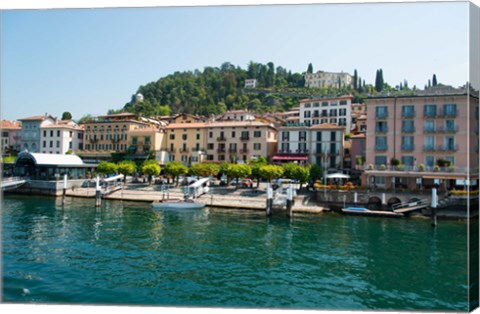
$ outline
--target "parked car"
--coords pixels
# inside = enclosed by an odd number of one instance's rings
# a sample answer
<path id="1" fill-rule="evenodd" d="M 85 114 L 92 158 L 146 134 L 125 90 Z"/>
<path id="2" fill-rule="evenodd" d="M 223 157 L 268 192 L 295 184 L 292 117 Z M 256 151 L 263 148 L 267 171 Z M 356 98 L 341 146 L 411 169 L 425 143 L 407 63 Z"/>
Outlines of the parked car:
<path id="1" fill-rule="evenodd" d="M 253 181 L 250 179 L 247 178 L 243 179 L 238 179 L 238 186 L 244 188 L 251 188 L 253 185 Z M 230 181 L 229 185 L 237 186 L 237 179 L 234 179 Z"/>

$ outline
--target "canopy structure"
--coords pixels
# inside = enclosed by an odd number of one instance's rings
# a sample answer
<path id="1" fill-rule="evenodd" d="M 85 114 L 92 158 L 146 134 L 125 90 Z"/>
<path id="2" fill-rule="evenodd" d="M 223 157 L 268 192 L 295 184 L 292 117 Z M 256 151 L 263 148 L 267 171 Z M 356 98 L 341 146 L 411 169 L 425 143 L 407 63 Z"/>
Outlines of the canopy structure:
<path id="1" fill-rule="evenodd" d="M 104 182 L 112 182 L 118 180 L 122 180 L 124 179 L 124 175 L 123 174 L 119 174 L 119 175 L 114 176 L 103 179 Z"/>
<path id="2" fill-rule="evenodd" d="M 331 178 L 346 179 L 350 178 L 350 176 L 346 174 L 340 173 L 333 173 L 335 174 L 330 174 L 326 175 L 326 178 Z"/>
<path id="3" fill-rule="evenodd" d="M 308 156 L 300 155 L 290 155 L 288 156 L 275 156 L 274 155 L 273 160 L 282 161 L 304 161 L 308 160 Z"/>

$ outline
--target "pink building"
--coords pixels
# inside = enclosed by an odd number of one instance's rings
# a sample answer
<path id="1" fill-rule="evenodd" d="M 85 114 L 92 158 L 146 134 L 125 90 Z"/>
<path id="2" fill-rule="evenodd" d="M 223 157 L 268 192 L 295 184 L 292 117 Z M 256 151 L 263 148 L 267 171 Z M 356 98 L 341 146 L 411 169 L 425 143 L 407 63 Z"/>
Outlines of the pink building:
<path id="1" fill-rule="evenodd" d="M 0 123 L 1 136 L 0 147 L 2 154 L 5 154 L 19 152 L 21 149 L 21 123 L 16 121 L 2 120 Z"/>
<path id="2" fill-rule="evenodd" d="M 380 96 L 367 98 L 367 119 L 365 152 L 366 158 L 366 166 L 363 184 L 389 187 L 394 185 L 413 188 L 422 185 L 426 186 L 443 183 L 446 188 L 452 186 L 463 180 L 478 179 L 478 113 L 478 96 L 469 95 L 466 89 L 456 89 L 440 85 L 423 91 L 418 91 L 414 95 Z"/>

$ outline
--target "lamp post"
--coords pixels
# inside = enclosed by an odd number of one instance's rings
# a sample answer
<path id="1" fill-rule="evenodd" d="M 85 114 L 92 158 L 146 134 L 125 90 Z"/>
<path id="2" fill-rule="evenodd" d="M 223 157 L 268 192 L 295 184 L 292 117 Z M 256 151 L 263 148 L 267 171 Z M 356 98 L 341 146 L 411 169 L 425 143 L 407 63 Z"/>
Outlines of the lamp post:
<path id="1" fill-rule="evenodd" d="M 327 146 L 323 146 L 323 155 L 324 167 L 323 171 L 324 179 L 324 199 L 326 199 L 326 195 L 327 173 L 328 158 L 328 154 L 326 151 Z"/>

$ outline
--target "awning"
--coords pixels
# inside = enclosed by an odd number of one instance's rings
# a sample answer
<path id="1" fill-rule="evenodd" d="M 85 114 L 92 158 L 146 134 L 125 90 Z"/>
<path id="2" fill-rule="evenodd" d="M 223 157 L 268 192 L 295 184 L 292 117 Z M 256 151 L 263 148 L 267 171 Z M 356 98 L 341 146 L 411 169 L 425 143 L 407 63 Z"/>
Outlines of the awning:
<path id="1" fill-rule="evenodd" d="M 308 156 L 293 156 L 289 155 L 291 156 L 275 156 L 274 155 L 273 160 L 285 160 L 300 161 L 304 161 L 308 160 Z"/>
<path id="2" fill-rule="evenodd" d="M 328 178 L 337 178 L 346 179 L 350 178 L 350 176 L 346 174 L 340 173 L 336 173 L 332 174 L 329 174 L 325 176 Z"/>

